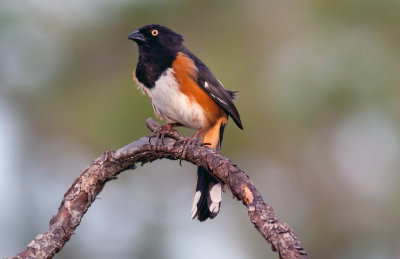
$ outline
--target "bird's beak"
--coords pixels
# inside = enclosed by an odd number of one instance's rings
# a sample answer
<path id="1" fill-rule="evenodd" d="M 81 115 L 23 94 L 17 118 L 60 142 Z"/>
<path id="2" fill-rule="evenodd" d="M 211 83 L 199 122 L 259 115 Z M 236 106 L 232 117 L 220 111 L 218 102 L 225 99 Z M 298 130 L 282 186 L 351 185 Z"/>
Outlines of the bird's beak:
<path id="1" fill-rule="evenodd" d="M 146 40 L 142 34 L 141 34 L 138 30 L 134 32 L 130 35 L 129 35 L 128 39 L 130 39 L 138 43 L 141 42 L 146 42 Z"/>

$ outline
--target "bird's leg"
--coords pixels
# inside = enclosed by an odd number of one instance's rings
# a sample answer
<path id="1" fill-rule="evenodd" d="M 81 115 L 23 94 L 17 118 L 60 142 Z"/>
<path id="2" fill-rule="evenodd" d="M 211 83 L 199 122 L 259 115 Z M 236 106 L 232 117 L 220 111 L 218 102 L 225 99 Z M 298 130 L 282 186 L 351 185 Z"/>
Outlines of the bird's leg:
<path id="1" fill-rule="evenodd" d="M 165 135 L 166 133 L 172 131 L 174 127 L 182 126 L 182 124 L 178 123 L 169 123 L 164 125 L 163 125 L 158 129 L 152 132 L 151 136 L 149 138 L 149 142 L 151 145 L 151 139 L 154 137 L 156 137 L 155 146 L 156 148 L 158 146 L 158 142 L 161 137 L 162 143 L 164 146 L 164 141 Z"/>

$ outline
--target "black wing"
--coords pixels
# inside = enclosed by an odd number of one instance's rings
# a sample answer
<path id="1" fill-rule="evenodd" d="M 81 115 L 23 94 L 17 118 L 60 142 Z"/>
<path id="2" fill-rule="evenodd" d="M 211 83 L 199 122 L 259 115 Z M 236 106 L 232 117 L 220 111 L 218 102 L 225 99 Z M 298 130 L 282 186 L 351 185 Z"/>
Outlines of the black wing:
<path id="1" fill-rule="evenodd" d="M 242 123 L 238 112 L 233 102 L 235 101 L 236 97 L 236 91 L 230 91 L 224 88 L 220 82 L 212 73 L 204 63 L 187 49 L 181 52 L 183 52 L 191 58 L 195 63 L 197 70 L 196 78 L 195 79 L 198 85 L 232 118 L 237 126 L 241 129 L 243 129 Z"/>

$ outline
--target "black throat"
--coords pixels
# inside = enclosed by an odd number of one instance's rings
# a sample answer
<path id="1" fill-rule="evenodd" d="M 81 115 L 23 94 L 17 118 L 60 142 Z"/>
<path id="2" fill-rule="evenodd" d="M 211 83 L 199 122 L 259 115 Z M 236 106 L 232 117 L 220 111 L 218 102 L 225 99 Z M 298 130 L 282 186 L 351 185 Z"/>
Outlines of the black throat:
<path id="1" fill-rule="evenodd" d="M 146 46 L 139 46 L 139 56 L 138 63 L 136 69 L 136 76 L 138 81 L 148 88 L 153 88 L 155 85 L 155 83 L 159 78 L 167 69 L 172 67 L 172 64 L 176 57 L 177 52 L 167 48 L 154 47 L 150 48 Z"/>

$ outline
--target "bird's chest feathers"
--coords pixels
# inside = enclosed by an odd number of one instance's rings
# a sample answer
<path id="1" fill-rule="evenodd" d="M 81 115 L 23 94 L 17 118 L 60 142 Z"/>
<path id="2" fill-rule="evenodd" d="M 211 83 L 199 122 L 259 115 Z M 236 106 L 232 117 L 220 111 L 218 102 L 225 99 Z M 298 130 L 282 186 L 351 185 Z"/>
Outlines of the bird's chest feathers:
<path id="1" fill-rule="evenodd" d="M 206 118 L 205 110 L 194 100 L 182 91 L 181 86 L 175 76 L 176 71 L 172 68 L 169 68 L 163 73 L 155 83 L 154 87 L 150 88 L 144 89 L 145 92 L 151 99 L 155 113 L 159 118 L 169 122 L 177 122 L 194 129 L 200 129 L 208 126 L 208 122 Z"/>
<path id="2" fill-rule="evenodd" d="M 156 77 L 153 69 L 160 70 L 160 63 L 156 66 L 151 66 L 145 62 L 141 62 L 136 70 L 134 77 L 142 91 L 149 96 L 152 101 L 153 107 L 157 117 L 168 122 L 178 122 L 188 127 L 195 129 L 203 129 L 208 127 L 218 120 L 221 116 L 225 116 L 223 111 L 197 84 L 195 80 L 197 69 L 192 59 L 179 51 L 171 64 L 161 72 L 157 71 L 158 75 Z"/>

